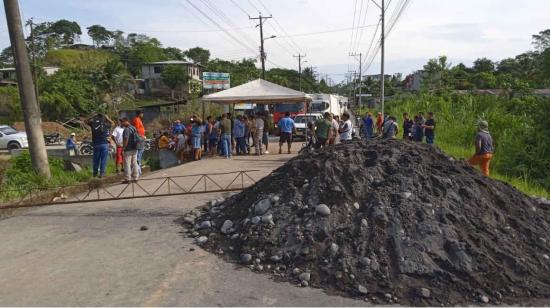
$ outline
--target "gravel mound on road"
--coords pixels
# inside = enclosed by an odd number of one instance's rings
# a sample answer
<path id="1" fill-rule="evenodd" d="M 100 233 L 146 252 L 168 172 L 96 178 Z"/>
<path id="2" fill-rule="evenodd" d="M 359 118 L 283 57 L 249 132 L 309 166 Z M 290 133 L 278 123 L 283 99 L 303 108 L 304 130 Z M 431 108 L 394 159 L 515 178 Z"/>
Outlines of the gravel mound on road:
<path id="1" fill-rule="evenodd" d="M 550 303 L 550 206 L 523 194 L 507 184 L 487 178 L 464 162 L 455 160 L 437 149 L 426 145 L 392 140 L 368 140 L 339 145 L 296 157 L 253 186 L 225 200 L 214 201 L 209 205 L 188 215 L 184 219 L 190 226 L 189 235 L 195 237 L 199 245 L 232 261 L 302 286 L 311 286 L 377 303 L 396 303 L 408 305 L 502 304 Z"/>

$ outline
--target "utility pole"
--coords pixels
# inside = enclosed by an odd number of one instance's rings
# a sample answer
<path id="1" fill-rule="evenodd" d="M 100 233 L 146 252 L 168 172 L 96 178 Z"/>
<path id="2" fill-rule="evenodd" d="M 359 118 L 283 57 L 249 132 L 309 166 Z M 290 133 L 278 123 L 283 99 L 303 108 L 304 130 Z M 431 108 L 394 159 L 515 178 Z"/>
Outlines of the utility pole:
<path id="1" fill-rule="evenodd" d="M 384 76 L 385 46 L 385 0 L 381 0 L 381 76 L 380 87 L 381 91 L 380 95 L 381 107 L 382 118 L 384 119 L 384 100 L 385 100 L 384 96 L 385 96 L 384 92 L 385 80 Z"/>
<path id="2" fill-rule="evenodd" d="M 260 54 L 262 69 L 262 79 L 265 79 L 265 63 L 266 55 L 264 50 L 264 46 L 263 25 L 263 20 L 267 19 L 272 18 L 272 16 L 264 17 L 263 18 L 260 12 L 259 17 L 249 17 L 250 20 L 259 20 L 260 37 L 261 41 L 260 50 Z M 273 38 L 276 36 L 272 36 L 269 38 Z"/>
<path id="3" fill-rule="evenodd" d="M 24 39 L 23 28 L 19 7 L 17 0 L 4 0 L 4 4 L 10 39 L 14 54 L 19 93 L 24 115 L 25 126 L 29 143 L 29 150 L 33 167 L 38 174 L 47 178 L 51 177 L 47 155 L 41 124 L 41 115 L 33 83 L 26 44 Z"/>
<path id="4" fill-rule="evenodd" d="M 299 90 L 302 91 L 302 74 L 301 76 L 302 71 L 301 69 L 302 59 L 307 56 L 305 55 L 298 54 L 297 56 L 295 55 L 292 56 L 298 58 L 299 70 Z"/>
<path id="5" fill-rule="evenodd" d="M 34 78 L 34 87 L 36 95 L 37 101 L 39 97 L 38 86 L 37 70 L 36 59 L 36 55 L 34 31 L 34 27 L 33 18 L 31 17 L 27 23 L 30 27 L 31 47 L 32 70 L 33 80 Z"/>
<path id="6" fill-rule="evenodd" d="M 359 101 L 358 106 L 359 104 L 359 110 L 362 106 L 362 53 L 357 54 L 355 53 L 351 53 L 350 56 L 352 56 L 356 58 L 357 59 L 356 57 L 359 56 L 359 97 Z"/>

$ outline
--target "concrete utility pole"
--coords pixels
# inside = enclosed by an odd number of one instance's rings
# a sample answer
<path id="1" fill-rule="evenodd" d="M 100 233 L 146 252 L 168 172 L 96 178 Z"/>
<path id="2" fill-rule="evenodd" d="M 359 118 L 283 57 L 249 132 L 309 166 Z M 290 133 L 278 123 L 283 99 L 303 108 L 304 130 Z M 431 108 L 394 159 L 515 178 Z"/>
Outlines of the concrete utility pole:
<path id="1" fill-rule="evenodd" d="M 265 79 L 265 61 L 266 57 L 264 49 L 263 25 L 263 20 L 267 19 L 272 18 L 272 16 L 264 17 L 263 18 L 260 12 L 259 17 L 249 17 L 249 19 L 254 20 L 259 20 L 260 38 L 261 39 L 260 54 L 262 69 L 262 79 Z M 269 38 L 273 38 L 276 36 L 272 36 Z"/>
<path id="2" fill-rule="evenodd" d="M 301 76 L 302 71 L 301 69 L 302 59 L 307 56 L 305 55 L 298 54 L 297 56 L 294 55 L 292 56 L 298 58 L 299 70 L 299 90 L 302 91 L 302 74 Z"/>
<path id="3" fill-rule="evenodd" d="M 356 58 L 357 59 L 356 57 L 359 56 L 359 110 L 362 106 L 362 53 L 357 54 L 355 53 L 351 53 L 350 56 L 352 56 Z"/>
<path id="4" fill-rule="evenodd" d="M 39 95 L 38 88 L 38 83 L 37 70 L 38 68 L 36 62 L 36 51 L 35 46 L 34 27 L 33 18 L 30 18 L 28 22 L 26 23 L 30 26 L 31 47 L 32 70 L 32 73 L 34 81 L 34 87 L 37 99 L 38 99 Z"/>
<path id="5" fill-rule="evenodd" d="M 381 0 L 381 79 L 380 83 L 381 93 L 380 92 L 381 110 L 382 116 L 384 119 L 384 99 L 385 101 L 384 95 L 385 97 L 384 90 L 385 82 L 384 78 L 385 46 L 385 0 Z"/>
<path id="6" fill-rule="evenodd" d="M 27 49 L 25 42 L 23 31 L 23 27 L 17 0 L 4 0 L 5 10 L 11 44 L 13 47 L 19 93 L 24 115 L 25 126 L 29 143 L 29 150 L 33 167 L 39 175 L 49 178 L 51 177 L 45 144 L 41 124 L 41 115 L 33 83 Z"/>

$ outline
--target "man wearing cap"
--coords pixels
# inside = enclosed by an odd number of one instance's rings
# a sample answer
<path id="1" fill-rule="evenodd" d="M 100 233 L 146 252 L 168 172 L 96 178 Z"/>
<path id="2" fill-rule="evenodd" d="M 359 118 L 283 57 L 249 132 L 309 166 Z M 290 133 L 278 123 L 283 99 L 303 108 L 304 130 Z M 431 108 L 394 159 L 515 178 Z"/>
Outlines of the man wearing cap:
<path id="1" fill-rule="evenodd" d="M 494 149 L 493 148 L 493 141 L 488 129 L 488 125 L 487 121 L 480 120 L 478 124 L 478 132 L 475 138 L 475 144 L 476 152 L 469 160 L 469 164 L 476 166 L 480 166 L 482 172 L 485 176 L 489 176 L 490 172 L 489 170 L 490 162 L 492 158 Z"/>
<path id="2" fill-rule="evenodd" d="M 77 155 L 77 146 L 76 142 L 75 137 L 76 134 L 74 132 L 70 134 L 70 135 L 66 142 L 66 149 L 68 150 L 69 156 L 73 156 Z"/>

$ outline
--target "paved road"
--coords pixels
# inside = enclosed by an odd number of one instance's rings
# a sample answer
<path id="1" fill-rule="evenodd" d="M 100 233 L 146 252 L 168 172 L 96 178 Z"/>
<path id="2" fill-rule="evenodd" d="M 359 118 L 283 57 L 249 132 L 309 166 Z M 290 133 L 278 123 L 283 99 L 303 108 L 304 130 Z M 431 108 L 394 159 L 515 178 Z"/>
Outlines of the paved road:
<path id="1" fill-rule="evenodd" d="M 165 197 L 51 206 L 22 211 L 15 216 L 0 221 L 0 306 L 174 306 L 234 306 L 358 306 L 366 303 L 336 296 L 330 296 L 318 289 L 296 287 L 288 283 L 274 282 L 269 276 L 255 273 L 228 263 L 194 245 L 191 240 L 182 236 L 182 227 L 177 221 L 182 214 L 222 194 L 203 194 L 197 195 Z M 255 177 L 264 177 L 293 155 L 267 155 L 260 158 L 254 157 L 235 158 L 231 160 L 219 159 L 205 160 L 158 172 L 150 176 L 176 175 L 230 171 L 246 169 L 260 169 Z M 139 231 L 141 226 L 148 226 L 148 231 Z"/>

